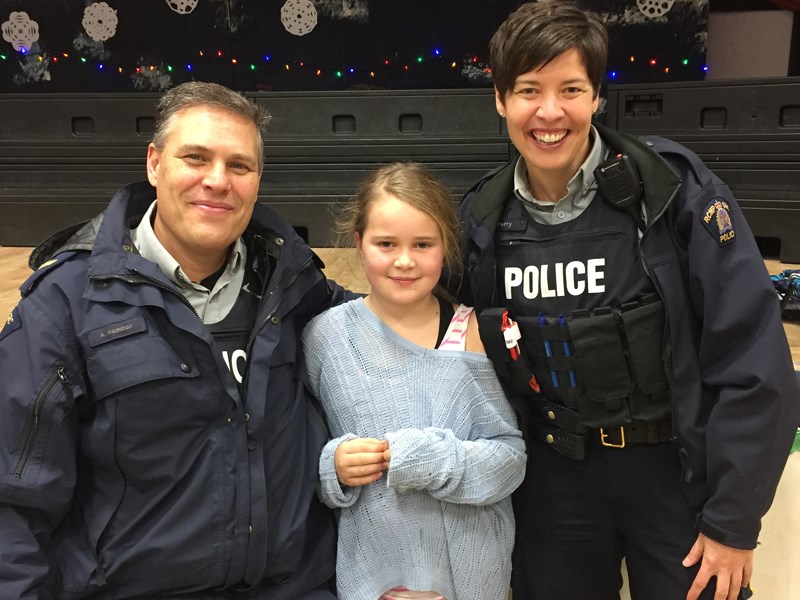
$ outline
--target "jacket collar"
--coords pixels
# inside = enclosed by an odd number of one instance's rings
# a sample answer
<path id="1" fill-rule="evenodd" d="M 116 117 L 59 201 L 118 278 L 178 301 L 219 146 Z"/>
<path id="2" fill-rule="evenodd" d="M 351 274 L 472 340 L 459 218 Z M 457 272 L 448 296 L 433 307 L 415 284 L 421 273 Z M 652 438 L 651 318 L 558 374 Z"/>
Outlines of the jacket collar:
<path id="1" fill-rule="evenodd" d="M 137 223 L 155 198 L 155 190 L 147 181 L 127 185 L 115 194 L 105 211 L 91 220 L 62 230 L 39 244 L 32 252 L 29 263 L 34 269 L 57 254 L 67 251 L 91 251 L 89 275 L 115 273 L 133 268 L 130 261 L 136 262 L 135 267 L 141 270 L 143 260 L 136 252 L 130 239 L 130 226 Z M 266 206 L 257 203 L 247 231 L 255 241 L 248 241 L 249 245 L 266 245 L 287 270 L 295 270 L 312 260 L 313 254 L 305 242 L 286 221 Z"/>
<path id="2" fill-rule="evenodd" d="M 680 177 L 664 158 L 652 149 L 649 144 L 630 134 L 619 132 L 599 124 L 594 124 L 600 135 L 614 152 L 628 154 L 636 164 L 643 177 L 644 202 L 648 224 L 652 223 L 666 208 L 681 182 Z M 485 226 L 493 232 L 497 223 L 501 218 L 505 203 L 514 187 L 515 156 L 509 163 L 488 173 L 473 189 L 476 194 L 469 209 L 474 221 Z"/>
<path id="3" fill-rule="evenodd" d="M 617 131 L 601 125 L 596 125 L 600 134 L 609 145 L 613 152 L 627 154 L 635 163 L 642 177 L 643 191 L 643 201 L 646 213 L 646 221 L 648 225 L 653 223 L 669 204 L 681 182 L 680 176 L 673 168 L 660 154 L 653 150 L 651 143 L 629 134 Z"/>

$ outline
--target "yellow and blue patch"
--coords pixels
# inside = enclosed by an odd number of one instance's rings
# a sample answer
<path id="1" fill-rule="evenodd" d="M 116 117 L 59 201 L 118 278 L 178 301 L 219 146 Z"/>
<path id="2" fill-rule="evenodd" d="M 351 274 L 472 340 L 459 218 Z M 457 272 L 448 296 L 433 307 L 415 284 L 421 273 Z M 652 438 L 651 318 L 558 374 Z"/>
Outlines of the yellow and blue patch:
<path id="1" fill-rule="evenodd" d="M 63 264 L 77 253 L 76 251 L 67 251 L 59 254 L 55 257 L 45 262 L 36 269 L 33 273 L 20 287 L 20 291 L 23 297 L 27 296 L 33 290 L 40 279 L 46 274 L 50 272 L 59 265 Z"/>
<path id="2" fill-rule="evenodd" d="M 17 307 L 15 307 L 8 316 L 0 332 L 0 340 L 1 340 L 22 327 L 22 322 Z"/>
<path id="3" fill-rule="evenodd" d="M 730 244 L 735 240 L 735 231 L 733 219 L 728 201 L 721 197 L 718 197 L 711 200 L 706 206 L 704 210 L 701 214 L 701 219 L 705 227 L 718 243 L 720 247 Z"/>

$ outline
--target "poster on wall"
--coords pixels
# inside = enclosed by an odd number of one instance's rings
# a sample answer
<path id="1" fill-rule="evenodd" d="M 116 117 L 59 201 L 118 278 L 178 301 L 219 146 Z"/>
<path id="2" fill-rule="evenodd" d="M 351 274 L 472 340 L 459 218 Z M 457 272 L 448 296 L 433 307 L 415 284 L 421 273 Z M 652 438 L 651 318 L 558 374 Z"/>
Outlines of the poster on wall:
<path id="1" fill-rule="evenodd" d="M 121 0 L 0 0 L 0 93 L 162 91 L 178 83 L 194 79 L 214 81 L 245 91 L 281 91 L 363 89 L 450 89 L 492 86 L 487 44 L 494 30 L 521 2 L 517 0 L 291 0 L 171 0 L 140 2 Z M 575 0 L 583 9 L 596 11 L 608 26 L 611 38 L 608 81 L 619 83 L 640 83 L 704 79 L 708 0 Z"/>

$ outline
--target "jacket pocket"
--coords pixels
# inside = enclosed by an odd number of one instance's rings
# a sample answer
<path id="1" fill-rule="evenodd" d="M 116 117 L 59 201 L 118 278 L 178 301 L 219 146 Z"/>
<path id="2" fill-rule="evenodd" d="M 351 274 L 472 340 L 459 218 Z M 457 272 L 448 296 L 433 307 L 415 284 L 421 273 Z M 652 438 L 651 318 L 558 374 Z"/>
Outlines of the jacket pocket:
<path id="1" fill-rule="evenodd" d="M 141 334 L 121 339 L 101 346 L 87 355 L 87 370 L 94 389 L 94 399 L 99 400 L 136 385 L 152 381 L 172 378 L 183 379 L 197 377 L 199 373 L 198 368 L 190 360 L 182 359 L 163 337 Z"/>

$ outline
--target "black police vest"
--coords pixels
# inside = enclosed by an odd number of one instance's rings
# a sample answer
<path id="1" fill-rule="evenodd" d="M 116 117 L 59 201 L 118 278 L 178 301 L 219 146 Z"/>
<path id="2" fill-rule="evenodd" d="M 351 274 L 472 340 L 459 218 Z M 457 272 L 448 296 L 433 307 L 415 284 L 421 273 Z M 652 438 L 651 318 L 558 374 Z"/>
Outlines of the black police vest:
<path id="1" fill-rule="evenodd" d="M 246 351 L 253 328 L 260 300 L 259 294 L 261 289 L 261 285 L 257 276 L 248 265 L 242 287 L 234 305 L 225 318 L 216 323 L 207 325 L 218 347 L 222 352 L 223 358 L 238 384 L 242 383 L 246 371 L 247 359 Z"/>
<path id="2" fill-rule="evenodd" d="M 494 233 L 500 307 L 488 308 L 481 313 L 481 335 L 499 375 L 513 392 L 557 402 L 579 412 L 580 422 L 591 427 L 622 425 L 632 420 L 655 420 L 669 412 L 669 396 L 663 361 L 664 309 L 640 262 L 637 226 L 630 215 L 613 207 L 597 195 L 581 215 L 562 224 L 548 225 L 535 222 L 517 197 L 510 198 Z M 509 349 L 502 332 L 509 327 L 509 318 L 520 327 L 519 358 Z"/>
<path id="3" fill-rule="evenodd" d="M 508 202 L 505 214 L 499 223 L 495 234 L 498 280 L 501 300 L 514 314 L 534 316 L 541 312 L 549 316 L 568 315 L 576 310 L 620 305 L 654 291 L 644 272 L 638 255 L 638 232 L 633 219 L 626 213 L 610 206 L 597 195 L 581 215 L 564 223 L 552 225 L 538 223 L 532 219 L 520 200 L 515 197 Z"/>

